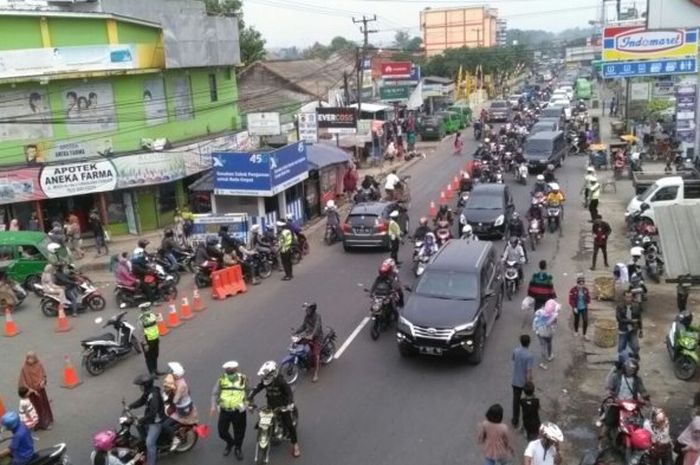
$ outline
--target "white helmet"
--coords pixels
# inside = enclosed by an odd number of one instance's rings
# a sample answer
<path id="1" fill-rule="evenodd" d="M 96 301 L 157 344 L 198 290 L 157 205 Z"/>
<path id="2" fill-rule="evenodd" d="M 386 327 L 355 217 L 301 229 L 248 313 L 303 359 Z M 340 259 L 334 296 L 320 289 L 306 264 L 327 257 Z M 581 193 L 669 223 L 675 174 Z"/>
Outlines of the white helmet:
<path id="1" fill-rule="evenodd" d="M 640 257 L 643 255 L 644 251 L 645 250 L 641 247 L 637 246 L 630 248 L 630 255 L 633 257 Z"/>
<path id="2" fill-rule="evenodd" d="M 236 361 L 231 360 L 233 361 L 228 361 L 223 364 L 222 367 L 225 370 L 234 370 L 238 368 L 239 367 L 239 363 Z"/>
<path id="3" fill-rule="evenodd" d="M 464 225 L 461 231 L 463 236 L 471 236 L 473 232 L 473 229 L 471 225 L 467 224 L 465 225 Z"/>
<path id="4" fill-rule="evenodd" d="M 560 428 L 555 424 L 551 422 L 544 422 L 540 427 L 539 431 L 542 436 L 554 442 L 559 443 L 563 442 L 564 438 L 563 434 Z"/>
<path id="5" fill-rule="evenodd" d="M 176 378 L 180 378 L 184 376 L 185 372 L 184 368 L 183 367 L 180 363 L 176 362 L 169 362 L 168 365 L 170 371 Z"/>
<path id="6" fill-rule="evenodd" d="M 335 204 L 334 200 L 331 199 L 326 202 L 326 208 L 332 209 L 336 208 L 336 204 Z"/>
<path id="7" fill-rule="evenodd" d="M 53 242 L 47 245 L 47 249 L 50 253 L 54 253 L 55 254 L 60 248 L 61 247 L 60 244 Z"/>
<path id="8" fill-rule="evenodd" d="M 255 233 L 260 232 L 261 229 L 259 224 L 253 224 L 250 229 L 251 233 Z"/>
<path id="9" fill-rule="evenodd" d="M 549 184 L 550 189 L 554 191 L 558 191 L 560 190 L 560 186 L 555 182 L 553 182 Z"/>
<path id="10" fill-rule="evenodd" d="M 542 174 L 538 174 L 536 178 L 537 181 L 544 181 L 544 175 Z"/>
<path id="11" fill-rule="evenodd" d="M 260 376 L 264 385 L 269 385 L 278 374 L 278 367 L 276 361 L 266 361 L 261 367 L 258 372 L 258 376 Z"/>
<path id="12" fill-rule="evenodd" d="M 595 170 L 593 166 L 588 166 L 587 168 L 587 172 L 590 173 L 595 173 Z"/>

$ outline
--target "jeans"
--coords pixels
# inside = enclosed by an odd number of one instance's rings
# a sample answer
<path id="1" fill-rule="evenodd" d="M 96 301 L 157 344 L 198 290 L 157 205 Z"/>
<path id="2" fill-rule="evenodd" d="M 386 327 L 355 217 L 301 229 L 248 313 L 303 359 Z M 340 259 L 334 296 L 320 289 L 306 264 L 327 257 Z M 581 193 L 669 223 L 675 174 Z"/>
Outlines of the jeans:
<path id="1" fill-rule="evenodd" d="M 279 417 L 283 427 L 289 436 L 290 441 L 293 445 L 298 443 L 297 433 L 296 428 L 294 424 L 292 413 L 291 411 L 284 411 L 279 413 Z"/>
<path id="2" fill-rule="evenodd" d="M 177 260 L 175 256 L 172 252 L 169 252 L 165 254 L 165 258 L 170 262 L 170 269 L 173 270 L 177 270 L 178 266 Z"/>
<path id="3" fill-rule="evenodd" d="M 553 336 L 547 337 L 538 336 L 541 348 L 541 353 L 542 363 L 546 362 L 550 358 L 552 357 L 552 346 Z"/>
<path id="4" fill-rule="evenodd" d="M 593 252 L 592 267 L 593 268 L 597 267 L 596 266 L 597 257 L 599 249 L 602 252 L 604 260 L 604 264 L 607 268 L 609 266 L 608 264 L 607 247 L 607 243 L 603 243 L 605 244 L 594 244 Z"/>
<path id="5" fill-rule="evenodd" d="M 579 324 L 582 323 L 582 333 L 585 337 L 587 331 L 588 323 L 588 310 L 586 309 L 574 310 L 574 332 L 578 334 Z"/>
<path id="6" fill-rule="evenodd" d="M 103 247 L 105 249 L 105 253 L 108 254 L 109 250 L 106 244 L 105 239 L 103 234 L 100 234 L 96 233 L 95 236 L 95 245 L 97 254 L 101 254 L 101 251 Z"/>
<path id="7" fill-rule="evenodd" d="M 632 330 L 634 331 L 619 332 L 618 337 L 618 353 L 623 352 L 627 346 L 635 353 L 639 353 L 639 349 L 638 334 L 636 330 Z"/>
<path id="8" fill-rule="evenodd" d="M 156 423 L 148 425 L 146 440 L 147 458 L 147 465 L 156 465 L 157 455 L 157 441 L 159 436 L 161 432 L 162 426 L 160 423 Z"/>
<path id="9" fill-rule="evenodd" d="M 70 301 L 73 315 L 77 315 L 78 311 L 78 303 L 80 296 L 80 291 L 74 286 L 68 286 L 65 290 L 66 297 Z"/>
<path id="10" fill-rule="evenodd" d="M 513 392 L 512 407 L 513 412 L 512 417 L 512 422 L 511 420 L 513 426 L 517 426 L 519 422 L 521 405 L 520 402 L 522 397 L 523 391 L 523 387 L 513 386 L 512 387 Z"/>

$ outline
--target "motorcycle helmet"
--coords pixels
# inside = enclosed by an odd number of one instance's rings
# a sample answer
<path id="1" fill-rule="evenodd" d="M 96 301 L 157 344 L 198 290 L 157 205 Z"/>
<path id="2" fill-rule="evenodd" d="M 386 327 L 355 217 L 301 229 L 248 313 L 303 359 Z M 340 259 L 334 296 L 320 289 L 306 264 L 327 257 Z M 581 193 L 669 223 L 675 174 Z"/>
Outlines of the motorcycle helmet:
<path id="1" fill-rule="evenodd" d="M 317 308 L 317 304 L 315 302 L 309 303 L 305 302 L 302 306 L 307 312 L 307 313 L 311 314 L 315 312 Z"/>
<path id="2" fill-rule="evenodd" d="M 20 420 L 19 414 L 15 411 L 7 411 L 2 417 L 1 421 L 2 427 L 8 430 L 13 431 L 18 427 Z"/>
<path id="3" fill-rule="evenodd" d="M 563 442 L 564 438 L 563 434 L 560 428 L 555 424 L 551 422 L 544 422 L 540 427 L 539 431 L 542 436 L 550 441 L 558 443 Z"/>
<path id="4" fill-rule="evenodd" d="M 428 232 L 425 236 L 425 242 L 428 246 L 432 246 L 433 245 L 435 241 L 435 237 L 433 233 L 432 232 Z"/>
<path id="5" fill-rule="evenodd" d="M 153 386 L 154 382 L 154 376 L 150 374 L 140 374 L 133 380 L 133 384 L 142 387 L 143 389 L 147 389 Z"/>
<path id="6" fill-rule="evenodd" d="M 652 435 L 650 431 L 645 428 L 639 428 L 632 431 L 630 437 L 630 443 L 632 447 L 637 450 L 646 450 L 650 448 L 652 444 Z"/>
<path id="7" fill-rule="evenodd" d="M 168 364 L 168 368 L 175 378 L 181 378 L 185 375 L 185 371 L 182 365 L 178 362 L 169 362 Z"/>
<path id="8" fill-rule="evenodd" d="M 142 239 L 137 242 L 137 246 L 142 249 L 145 249 L 150 242 L 150 241 L 146 239 Z"/>
<path id="9" fill-rule="evenodd" d="M 95 434 L 93 438 L 93 446 L 96 451 L 103 452 L 107 452 L 111 450 L 114 446 L 115 440 L 117 436 L 115 432 L 111 430 L 104 430 L 106 431 L 101 431 Z"/>
<path id="10" fill-rule="evenodd" d="M 380 277 L 389 277 L 393 272 L 393 266 L 385 260 L 380 266 L 378 272 Z"/>
<path id="11" fill-rule="evenodd" d="M 231 360 L 233 361 L 229 361 L 225 362 L 222 366 L 222 369 L 228 374 L 232 374 L 238 369 L 239 365 L 240 364 L 236 361 Z"/>
<path id="12" fill-rule="evenodd" d="M 391 212 L 389 216 L 394 219 L 399 217 L 399 215 L 400 215 L 398 210 L 395 210 Z"/>
<path id="13" fill-rule="evenodd" d="M 428 224 L 428 218 L 426 217 L 421 217 L 419 221 L 419 225 L 422 226 L 427 226 Z"/>
<path id="14" fill-rule="evenodd" d="M 60 244 L 51 242 L 53 243 L 48 244 L 47 247 L 48 252 L 54 254 L 61 248 Z"/>
<path id="15" fill-rule="evenodd" d="M 334 200 L 331 199 L 326 202 L 326 208 L 328 209 L 332 209 L 336 208 L 336 204 L 335 204 Z"/>
<path id="16" fill-rule="evenodd" d="M 588 166 L 587 168 L 587 172 L 592 174 L 595 173 L 595 170 L 593 166 Z"/>
<path id="17" fill-rule="evenodd" d="M 554 170 L 554 165 L 552 164 L 548 164 L 546 168 L 546 170 L 551 172 L 552 171 Z"/>
<path id="18" fill-rule="evenodd" d="M 440 205 L 439 209 L 439 213 L 447 213 L 448 211 L 448 206 L 443 204 L 444 205 Z"/>
<path id="19" fill-rule="evenodd" d="M 693 318 L 692 313 L 688 312 L 689 311 L 684 311 L 678 314 L 678 321 L 680 325 L 684 326 L 685 328 L 689 328 L 692 324 Z"/>
<path id="20" fill-rule="evenodd" d="M 634 258 L 641 258 L 642 254 L 643 256 L 644 249 L 641 247 L 637 246 L 630 248 L 630 255 Z"/>
<path id="21" fill-rule="evenodd" d="M 261 229 L 259 224 L 255 224 L 251 226 L 250 231 L 252 233 L 259 233 Z"/>
<path id="22" fill-rule="evenodd" d="M 258 376 L 260 376 L 264 385 L 270 385 L 278 373 L 278 367 L 276 361 L 266 361 L 261 367 L 258 372 Z"/>
<path id="23" fill-rule="evenodd" d="M 464 225 L 461 231 L 463 236 L 470 237 L 471 237 L 473 233 L 473 229 L 471 225 L 467 224 L 468 225 Z"/>
<path id="24" fill-rule="evenodd" d="M 545 178 L 544 180 L 544 175 L 540 174 L 538 176 L 537 174 L 536 181 L 539 182 L 544 182 Z"/>
<path id="25" fill-rule="evenodd" d="M 553 182 L 549 184 L 550 189 L 555 192 L 560 190 L 560 187 L 558 183 L 554 182 Z"/>

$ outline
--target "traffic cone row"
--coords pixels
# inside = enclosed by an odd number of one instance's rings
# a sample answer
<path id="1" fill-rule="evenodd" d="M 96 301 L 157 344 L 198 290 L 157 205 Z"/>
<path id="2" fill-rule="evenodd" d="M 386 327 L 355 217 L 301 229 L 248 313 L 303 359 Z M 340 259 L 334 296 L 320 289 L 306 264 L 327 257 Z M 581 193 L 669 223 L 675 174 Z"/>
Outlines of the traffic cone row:
<path id="1" fill-rule="evenodd" d="M 181 310 L 180 308 L 181 314 L 181 319 L 185 320 L 189 320 L 193 318 L 194 316 L 188 300 L 186 296 L 182 299 Z"/>

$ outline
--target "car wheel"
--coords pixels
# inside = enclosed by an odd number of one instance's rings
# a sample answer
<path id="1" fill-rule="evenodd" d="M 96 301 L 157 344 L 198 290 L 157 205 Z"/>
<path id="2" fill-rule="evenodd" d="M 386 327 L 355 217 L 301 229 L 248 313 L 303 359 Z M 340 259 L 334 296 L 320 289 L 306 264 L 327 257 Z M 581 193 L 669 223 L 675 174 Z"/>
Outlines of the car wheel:
<path id="1" fill-rule="evenodd" d="M 344 251 L 347 252 L 351 252 L 351 247 L 344 243 L 343 246 Z"/>
<path id="2" fill-rule="evenodd" d="M 473 352 L 469 356 L 469 361 L 472 365 L 476 365 L 480 364 L 483 358 L 484 347 L 485 343 L 485 332 L 482 324 L 478 330 L 475 337 L 474 344 L 474 348 Z"/>

